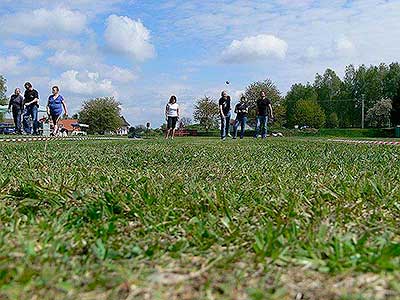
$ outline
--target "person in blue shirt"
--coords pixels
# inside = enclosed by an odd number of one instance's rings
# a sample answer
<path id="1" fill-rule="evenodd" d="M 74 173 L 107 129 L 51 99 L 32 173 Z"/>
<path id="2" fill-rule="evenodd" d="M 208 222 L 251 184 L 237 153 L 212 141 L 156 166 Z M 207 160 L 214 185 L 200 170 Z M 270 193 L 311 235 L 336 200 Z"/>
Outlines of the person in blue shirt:
<path id="1" fill-rule="evenodd" d="M 60 119 L 63 114 L 63 111 L 65 116 L 68 116 L 68 113 L 66 104 L 64 98 L 59 93 L 59 87 L 57 86 L 53 86 L 52 89 L 52 95 L 49 96 L 48 101 L 47 108 L 47 112 L 53 124 L 53 130 L 52 135 L 57 135 L 58 131 L 58 123 Z"/>

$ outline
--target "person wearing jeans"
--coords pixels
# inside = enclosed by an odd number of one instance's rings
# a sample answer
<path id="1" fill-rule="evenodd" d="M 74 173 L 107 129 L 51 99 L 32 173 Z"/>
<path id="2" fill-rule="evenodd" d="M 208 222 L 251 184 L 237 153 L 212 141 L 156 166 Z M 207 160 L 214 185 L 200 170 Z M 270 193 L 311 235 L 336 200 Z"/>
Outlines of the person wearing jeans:
<path id="1" fill-rule="evenodd" d="M 244 138 L 245 127 L 247 122 L 248 107 L 246 103 L 245 104 L 246 100 L 245 96 L 242 96 L 239 103 L 235 106 L 235 113 L 237 114 L 236 119 L 234 125 L 234 134 L 233 139 L 237 139 L 237 133 L 239 125 L 241 126 L 240 140 Z"/>
<path id="2" fill-rule="evenodd" d="M 18 134 L 22 134 L 21 118 L 23 111 L 24 103 L 24 99 L 22 96 L 19 88 L 16 88 L 14 94 L 12 95 L 10 99 L 8 108 L 9 112 L 13 111 L 12 112 L 14 122 L 17 135 Z"/>
<path id="3" fill-rule="evenodd" d="M 261 130 L 261 134 L 262 138 L 266 138 L 267 132 L 268 117 L 274 118 L 273 117 L 273 113 L 271 101 L 267 98 L 265 93 L 263 90 L 260 94 L 261 98 L 257 100 L 257 106 L 256 129 L 254 138 L 257 138 Z"/>
<path id="4" fill-rule="evenodd" d="M 221 92 L 221 97 L 219 101 L 219 108 L 221 123 L 221 132 L 220 132 L 222 141 L 223 140 L 225 140 L 227 135 L 229 135 L 230 120 L 231 114 L 231 103 L 230 105 L 231 100 L 229 95 L 228 95 L 226 91 Z"/>
<path id="5" fill-rule="evenodd" d="M 33 88 L 31 83 L 27 82 L 26 82 L 24 86 L 26 90 L 25 91 L 24 95 L 25 101 L 25 112 L 23 116 L 24 127 L 24 131 L 28 134 L 32 134 L 32 130 L 31 123 L 30 119 L 32 119 L 33 127 L 33 135 L 37 135 L 38 133 L 38 124 L 39 126 L 38 119 L 39 97 L 39 96 L 38 92 L 34 89 Z"/>

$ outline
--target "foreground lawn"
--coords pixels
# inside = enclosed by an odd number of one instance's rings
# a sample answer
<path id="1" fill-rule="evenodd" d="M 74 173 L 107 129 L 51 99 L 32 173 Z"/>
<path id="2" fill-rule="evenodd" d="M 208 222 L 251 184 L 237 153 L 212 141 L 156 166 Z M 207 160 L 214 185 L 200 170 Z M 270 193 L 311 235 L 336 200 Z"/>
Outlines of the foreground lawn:
<path id="1" fill-rule="evenodd" d="M 379 146 L 334 144 L 327 142 L 290 139 L 227 141 L 200 138 L 173 140 L 56 142 L 0 145 L 0 299 L 296 299 L 400 299 L 400 148 Z"/>

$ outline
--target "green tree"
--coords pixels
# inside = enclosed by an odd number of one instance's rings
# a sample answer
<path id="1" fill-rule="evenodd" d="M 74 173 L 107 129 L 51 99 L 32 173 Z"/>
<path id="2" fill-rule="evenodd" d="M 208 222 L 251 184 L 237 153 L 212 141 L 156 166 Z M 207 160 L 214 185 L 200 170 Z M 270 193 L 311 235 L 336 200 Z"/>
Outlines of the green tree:
<path id="1" fill-rule="evenodd" d="M 80 122 L 84 123 L 89 125 L 89 133 L 93 133 L 104 134 L 107 132 L 113 132 L 119 128 L 122 124 L 120 116 L 120 109 L 119 107 L 120 103 L 113 98 L 115 97 L 103 97 L 89 100 L 84 102 L 82 109 L 79 113 Z"/>
<path id="2" fill-rule="evenodd" d="M 197 122 L 207 131 L 218 126 L 218 122 L 219 112 L 218 103 L 213 99 L 209 97 L 205 96 L 197 101 L 194 108 L 193 118 Z"/>
<path id="3" fill-rule="evenodd" d="M 265 91 L 267 98 L 271 99 L 273 110 L 281 113 L 275 115 L 275 120 L 281 124 L 286 123 L 286 113 L 281 114 L 287 110 L 279 107 L 283 105 L 283 99 L 280 92 L 274 83 L 269 79 L 267 79 L 263 81 L 258 81 L 251 84 L 246 88 L 245 95 L 247 103 L 249 107 L 249 124 L 255 124 L 256 107 L 256 103 L 260 96 L 261 91 Z"/>
<path id="4" fill-rule="evenodd" d="M 295 104 L 294 121 L 300 126 L 309 126 L 315 128 L 320 128 L 324 126 L 326 118 L 324 112 L 320 106 L 316 101 L 308 100 L 300 100 Z"/>
<path id="5" fill-rule="evenodd" d="M 331 128 L 337 128 L 339 125 L 339 120 L 337 115 L 336 112 L 332 112 L 328 117 L 326 121 L 326 127 Z"/>
<path id="6" fill-rule="evenodd" d="M 314 87 L 316 92 L 318 96 L 317 101 L 320 105 L 324 111 L 326 115 L 328 115 L 339 110 L 340 102 L 337 100 L 341 100 L 342 81 L 333 70 L 327 69 L 322 76 L 317 73 L 314 83 Z"/>
<path id="7" fill-rule="evenodd" d="M 299 84 L 294 84 L 289 91 L 286 96 L 284 101 L 284 105 L 286 108 L 287 122 L 289 126 L 297 125 L 294 119 L 294 115 L 296 103 L 300 100 L 304 100 L 317 101 L 318 96 L 313 86 L 308 83 L 307 85 Z"/>
<path id="8" fill-rule="evenodd" d="M 342 89 L 341 93 L 343 102 L 338 113 L 339 121 L 339 126 L 344 128 L 351 127 L 360 126 L 361 122 L 361 110 L 357 104 L 356 97 L 356 75 L 357 69 L 352 65 L 347 65 L 345 71 L 345 75 L 343 81 Z"/>
<path id="9" fill-rule="evenodd" d="M 7 100 L 6 91 L 7 93 L 6 79 L 1 74 L 0 77 L 0 105 L 6 105 L 8 101 Z M 4 117 L 3 113 L 0 113 L 0 121 L 3 121 Z"/>

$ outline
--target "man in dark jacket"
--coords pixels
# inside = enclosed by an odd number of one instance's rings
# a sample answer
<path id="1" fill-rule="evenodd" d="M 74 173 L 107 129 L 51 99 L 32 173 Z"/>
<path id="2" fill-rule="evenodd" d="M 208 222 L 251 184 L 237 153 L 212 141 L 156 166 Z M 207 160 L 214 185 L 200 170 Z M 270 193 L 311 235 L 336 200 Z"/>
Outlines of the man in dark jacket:
<path id="1" fill-rule="evenodd" d="M 219 110 L 221 122 L 221 140 L 225 140 L 227 135 L 229 135 L 229 131 L 231 112 L 231 99 L 229 95 L 228 95 L 226 91 L 221 92 L 221 97 L 219 101 Z"/>
<path id="2" fill-rule="evenodd" d="M 274 118 L 273 113 L 271 101 L 266 97 L 266 94 L 263 90 L 260 94 L 261 98 L 257 100 L 256 107 L 257 108 L 256 115 L 256 129 L 254 138 L 257 138 L 260 131 L 261 129 L 261 134 L 262 138 L 266 138 L 268 129 L 267 126 L 269 116 L 272 120 Z"/>
<path id="3" fill-rule="evenodd" d="M 23 117 L 24 125 L 24 130 L 27 134 L 31 134 L 32 132 L 31 124 L 30 122 L 30 118 L 32 119 L 33 127 L 33 135 L 37 135 L 38 133 L 38 124 L 39 126 L 38 119 L 39 97 L 39 96 L 38 92 L 34 89 L 33 88 L 31 83 L 27 82 L 26 82 L 24 86 L 26 90 L 24 95 L 25 105 L 25 112 Z"/>
<path id="4" fill-rule="evenodd" d="M 23 112 L 24 106 L 24 99 L 21 94 L 20 88 L 16 88 L 14 94 L 11 96 L 8 107 L 9 112 L 13 111 L 12 112 L 13 118 L 17 134 L 22 134 L 21 121 L 21 117 Z"/>

